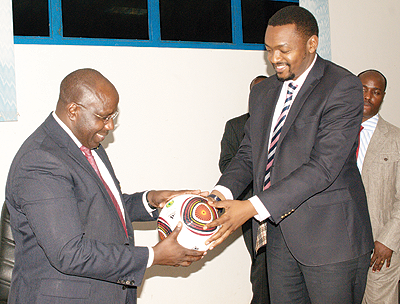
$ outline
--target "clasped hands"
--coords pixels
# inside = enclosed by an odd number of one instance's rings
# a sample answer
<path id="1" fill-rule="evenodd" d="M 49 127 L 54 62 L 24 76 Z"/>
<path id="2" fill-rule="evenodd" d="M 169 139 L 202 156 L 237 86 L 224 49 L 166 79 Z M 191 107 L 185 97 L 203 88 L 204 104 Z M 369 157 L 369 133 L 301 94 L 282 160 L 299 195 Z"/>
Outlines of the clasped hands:
<path id="1" fill-rule="evenodd" d="M 221 226 L 219 230 L 211 237 L 206 241 L 206 245 L 211 244 L 209 250 L 213 249 L 220 244 L 231 234 L 257 213 L 250 201 L 226 200 L 224 196 L 216 190 L 212 192 L 222 199 L 218 202 L 207 196 L 209 192 L 202 192 L 199 190 L 191 190 L 171 191 L 167 190 L 157 191 L 153 190 L 148 193 L 147 198 L 150 205 L 159 208 L 163 208 L 167 202 L 176 196 L 184 194 L 190 194 L 199 195 L 207 198 L 209 204 L 216 208 L 225 210 L 224 214 L 220 217 L 204 227 L 206 229 L 213 227 Z M 168 237 L 161 241 L 153 247 L 154 253 L 154 260 L 153 265 L 188 266 L 192 263 L 199 260 L 205 256 L 207 252 L 187 249 L 183 247 L 177 242 L 177 238 L 182 228 L 182 223 L 179 223 L 172 233 Z"/>

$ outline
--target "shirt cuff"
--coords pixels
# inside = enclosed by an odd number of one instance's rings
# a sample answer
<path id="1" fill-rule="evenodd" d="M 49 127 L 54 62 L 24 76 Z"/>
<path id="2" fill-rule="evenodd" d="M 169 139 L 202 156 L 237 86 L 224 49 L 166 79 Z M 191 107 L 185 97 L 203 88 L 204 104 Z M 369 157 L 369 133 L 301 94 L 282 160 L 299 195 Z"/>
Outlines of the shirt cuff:
<path id="1" fill-rule="evenodd" d="M 269 212 L 266 208 L 262 202 L 257 196 L 254 196 L 248 199 L 252 204 L 258 214 L 254 216 L 255 219 L 260 222 L 265 220 L 271 216 Z"/>
<path id="2" fill-rule="evenodd" d="M 142 201 L 144 206 L 146 210 L 149 214 L 152 214 L 156 209 L 150 207 L 150 206 L 146 198 L 147 194 L 150 191 L 145 191 L 142 196 Z"/>
<path id="3" fill-rule="evenodd" d="M 269 212 L 266 208 L 262 202 L 257 196 L 254 196 L 248 199 L 252 204 L 258 214 L 253 217 L 258 221 L 263 221 L 271 216 Z M 222 195 L 224 195 L 226 200 L 233 200 L 233 195 L 231 191 L 227 187 L 219 185 L 216 185 L 213 190 L 219 191 Z"/>
<path id="4" fill-rule="evenodd" d="M 151 267 L 154 261 L 154 249 L 152 247 L 148 247 L 149 251 L 149 256 L 147 264 L 147 268 Z"/>
<path id="5" fill-rule="evenodd" d="M 233 196 L 232 193 L 227 187 L 219 185 L 216 185 L 213 190 L 219 191 L 223 196 L 224 194 L 225 199 L 228 200 L 233 200 Z"/>

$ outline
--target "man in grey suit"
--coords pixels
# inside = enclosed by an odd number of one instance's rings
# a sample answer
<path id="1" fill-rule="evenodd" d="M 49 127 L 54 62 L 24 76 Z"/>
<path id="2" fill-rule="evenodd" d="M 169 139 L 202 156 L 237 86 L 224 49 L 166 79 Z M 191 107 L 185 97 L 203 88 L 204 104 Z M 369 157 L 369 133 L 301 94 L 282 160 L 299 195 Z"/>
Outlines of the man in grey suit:
<path id="1" fill-rule="evenodd" d="M 361 303 L 364 292 L 370 256 L 373 247 L 372 234 L 365 193 L 356 163 L 357 138 L 362 118 L 363 99 L 361 83 L 358 78 L 343 68 L 321 58 L 316 53 L 318 42 L 318 25 L 313 15 L 302 7 L 289 6 L 280 10 L 269 20 L 265 37 L 265 44 L 269 60 L 277 73 L 253 88 L 249 102 L 250 117 L 245 126 L 245 136 L 237 153 L 211 193 L 213 206 L 226 209 L 224 215 L 211 223 L 209 227 L 223 225 L 211 239 L 211 249 L 218 245 L 247 220 L 252 217 L 255 227 L 261 222 L 258 237 L 261 246 L 266 238 L 267 264 L 271 303 Z M 232 200 L 240 194 L 250 181 L 253 181 L 255 195 L 247 200 Z M 262 228 L 266 221 L 268 234 Z"/>
<path id="2" fill-rule="evenodd" d="M 400 129 L 384 120 L 378 113 L 384 99 L 387 82 L 383 74 L 375 70 L 365 70 L 358 75 L 363 85 L 364 95 L 364 106 L 362 128 L 360 135 L 360 143 L 357 161 L 358 166 L 361 173 L 366 192 L 374 240 L 374 250 L 371 258 L 366 287 L 363 303 L 372 304 L 378 303 L 387 304 L 398 304 L 398 283 L 400 279 L 400 257 L 399 253 L 400 247 Z"/>
<path id="3" fill-rule="evenodd" d="M 180 230 L 180 225 L 171 235 L 152 248 L 135 246 L 132 221 L 154 221 L 158 215 L 156 208 L 164 206 L 168 199 L 185 191 L 150 191 L 129 195 L 121 193 L 120 185 L 101 142 L 114 127 L 114 120 L 118 113 L 119 96 L 113 84 L 97 71 L 90 69 L 83 69 L 72 72 L 61 83 L 60 94 L 56 109 L 23 144 L 15 157 L 9 172 L 6 188 L 6 203 L 10 213 L 12 231 L 15 239 L 15 261 L 8 303 L 62 303 L 113 304 L 136 303 L 136 288 L 141 284 L 146 268 L 156 264 L 163 265 L 186 266 L 200 259 L 205 253 L 185 249 L 177 243 L 176 238 Z"/>

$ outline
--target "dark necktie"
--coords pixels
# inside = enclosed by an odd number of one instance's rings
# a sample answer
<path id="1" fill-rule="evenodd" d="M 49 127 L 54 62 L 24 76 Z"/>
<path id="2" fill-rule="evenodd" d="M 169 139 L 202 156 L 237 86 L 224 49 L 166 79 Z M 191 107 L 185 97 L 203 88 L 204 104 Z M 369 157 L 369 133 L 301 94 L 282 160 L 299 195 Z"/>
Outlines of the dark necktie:
<path id="1" fill-rule="evenodd" d="M 125 220 L 124 219 L 121 210 L 117 201 L 115 197 L 110 189 L 107 184 L 102 177 L 96 163 L 91 151 L 91 150 L 84 146 L 81 146 L 80 150 L 81 150 L 99 177 L 106 189 L 116 209 L 127 236 L 128 236 Z"/>
<path id="2" fill-rule="evenodd" d="M 270 176 L 270 172 L 274 159 L 274 157 L 278 142 L 280 137 L 281 131 L 289 111 L 291 105 L 293 101 L 293 92 L 296 90 L 297 86 L 290 82 L 288 85 L 287 93 L 283 108 L 275 126 L 273 130 L 270 146 L 268 151 L 268 155 L 266 171 L 264 182 L 263 190 L 268 189 L 271 185 Z M 267 244 L 267 224 L 264 220 L 260 225 L 257 232 L 256 248 L 256 252 L 263 246 Z"/>

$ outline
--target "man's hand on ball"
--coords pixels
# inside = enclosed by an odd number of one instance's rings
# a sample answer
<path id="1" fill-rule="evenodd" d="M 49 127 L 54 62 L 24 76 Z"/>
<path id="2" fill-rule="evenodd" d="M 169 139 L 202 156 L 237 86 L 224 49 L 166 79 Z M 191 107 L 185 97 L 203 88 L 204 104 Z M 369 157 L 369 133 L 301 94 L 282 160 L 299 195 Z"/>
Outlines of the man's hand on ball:
<path id="1" fill-rule="evenodd" d="M 177 196 L 185 194 L 190 194 L 203 196 L 207 196 L 208 192 L 207 191 L 195 190 L 152 190 L 147 193 L 147 199 L 148 203 L 154 207 L 159 208 L 163 208 L 166 204 L 168 201 Z"/>
<path id="2" fill-rule="evenodd" d="M 216 208 L 224 208 L 225 210 L 224 214 L 220 217 L 205 226 L 204 229 L 207 229 L 213 227 L 221 226 L 219 230 L 211 237 L 206 241 L 206 245 L 211 244 L 208 250 L 211 250 L 220 244 L 231 234 L 237 229 L 241 226 L 249 219 L 257 214 L 257 213 L 250 201 L 246 200 L 245 201 L 233 200 L 227 200 L 215 202 L 209 200 L 210 205 Z"/>
<path id="3" fill-rule="evenodd" d="M 180 221 L 177 226 L 171 234 L 166 238 L 153 247 L 154 253 L 154 260 L 153 265 L 183 266 L 188 266 L 192 263 L 201 259 L 207 253 L 204 251 L 200 251 L 187 249 L 183 247 L 177 242 L 177 238 L 182 228 L 182 224 Z"/>

